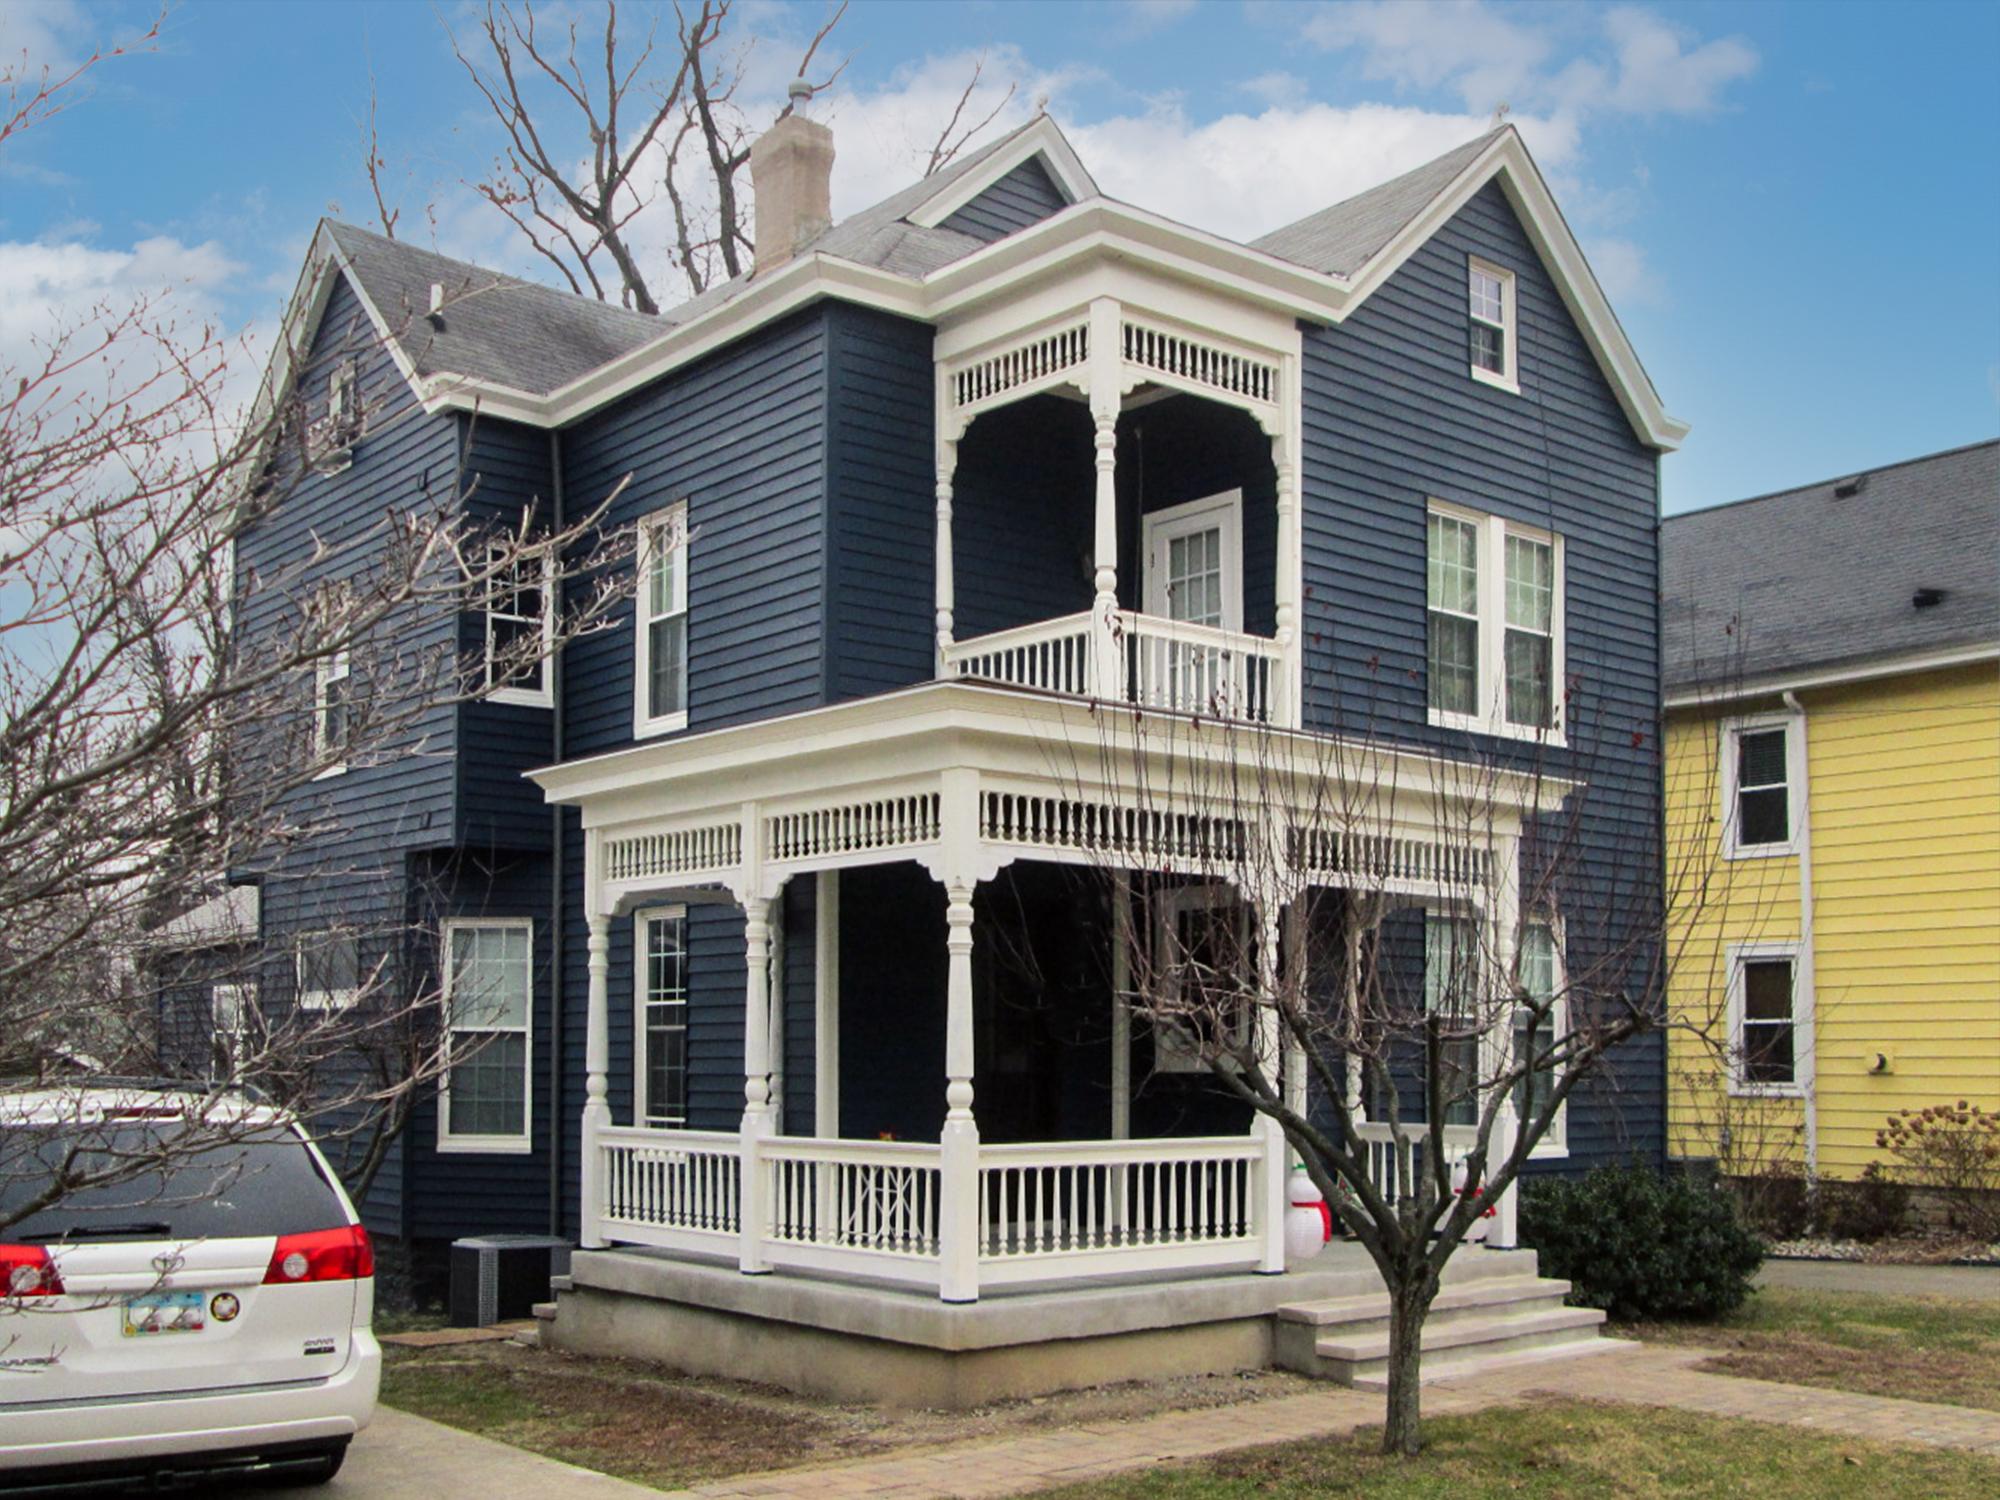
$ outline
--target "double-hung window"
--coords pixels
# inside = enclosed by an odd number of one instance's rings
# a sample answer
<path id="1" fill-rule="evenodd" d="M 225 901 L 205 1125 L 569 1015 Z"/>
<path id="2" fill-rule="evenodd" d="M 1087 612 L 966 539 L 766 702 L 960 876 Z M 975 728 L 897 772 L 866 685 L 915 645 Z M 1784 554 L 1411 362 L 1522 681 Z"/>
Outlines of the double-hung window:
<path id="1" fill-rule="evenodd" d="M 688 1057 L 687 922 L 684 908 L 670 907 L 643 911 L 634 916 L 637 1050 L 635 1117 L 648 1126 L 685 1127 L 688 1108 Z"/>
<path id="2" fill-rule="evenodd" d="M 1546 921 L 1528 922 L 1521 932 L 1517 971 L 1522 1000 L 1516 1011 L 1513 1029 L 1516 1068 L 1522 1070 L 1513 1090 L 1516 1118 L 1522 1125 L 1545 1108 L 1560 1074 L 1558 1068 L 1549 1060 L 1551 1051 L 1565 1036 L 1562 961 L 1555 927 Z M 1566 1104 L 1559 1109 L 1533 1155 L 1566 1155 Z"/>
<path id="3" fill-rule="evenodd" d="M 688 659 L 688 577 L 689 539 L 686 502 L 680 502 L 641 522 L 638 549 L 638 596 L 635 610 L 636 632 L 635 734 L 644 735 L 680 730 L 687 725 Z"/>
<path id="4" fill-rule="evenodd" d="M 323 763 L 317 775 L 324 776 L 336 774 L 347 769 L 342 753 L 348 747 L 351 725 L 349 694 L 351 675 L 349 651 L 341 650 L 320 658 L 315 665 L 313 719 L 313 760 Z"/>
<path id="5" fill-rule="evenodd" d="M 1797 993 L 1797 945 L 1792 943 L 1757 943 L 1732 946 L 1729 955 L 1728 1005 L 1734 1093 L 1754 1095 L 1793 1095 L 1802 1092 L 1800 1068 L 1811 1042 L 1801 1035 L 1803 1027 Z"/>
<path id="6" fill-rule="evenodd" d="M 1477 258 L 1468 261 L 1468 316 L 1470 372 L 1475 379 L 1518 394 L 1515 274 Z"/>
<path id="7" fill-rule="evenodd" d="M 1426 914 L 1424 987 L 1425 1013 L 1435 1025 L 1436 1070 L 1444 1108 L 1444 1125 L 1475 1125 L 1479 1111 L 1479 998 L 1483 982 L 1477 925 L 1471 918 L 1453 913 L 1432 911 Z"/>
<path id="8" fill-rule="evenodd" d="M 1797 851 L 1794 788 L 1802 781 L 1801 744 L 1794 720 L 1788 715 L 1763 715 L 1724 722 L 1721 747 L 1724 800 L 1723 852 L 1733 858 L 1791 855 Z"/>
<path id="9" fill-rule="evenodd" d="M 532 966 L 532 925 L 525 919 L 445 922 L 443 929 L 443 976 L 447 1051 L 439 1107 L 439 1148 L 476 1151 L 524 1151 L 529 1148 Z"/>
<path id="10" fill-rule="evenodd" d="M 494 546 L 495 575 L 489 585 L 485 624 L 485 682 L 489 697 L 497 701 L 545 707 L 550 705 L 550 654 L 553 643 L 553 556 L 541 548 L 520 548 L 505 543 Z"/>
<path id="11" fill-rule="evenodd" d="M 1514 737 L 1561 739 L 1563 542 L 1555 534 L 1432 501 L 1427 526 L 1427 652 L 1428 702 L 1432 723 Z"/>

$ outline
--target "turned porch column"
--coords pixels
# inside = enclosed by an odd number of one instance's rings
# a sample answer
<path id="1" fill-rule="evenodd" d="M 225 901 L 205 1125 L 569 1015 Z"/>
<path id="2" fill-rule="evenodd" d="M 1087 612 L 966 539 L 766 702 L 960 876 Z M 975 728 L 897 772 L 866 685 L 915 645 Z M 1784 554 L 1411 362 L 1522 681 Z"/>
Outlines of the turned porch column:
<path id="1" fill-rule="evenodd" d="M 949 1302 L 970 1302 L 978 1298 L 979 1135 L 973 1111 L 974 1038 L 972 961 L 974 911 L 971 881 L 947 881 L 946 1113 L 940 1140 L 940 1299 Z"/>
<path id="2" fill-rule="evenodd" d="M 597 1131 L 611 1123 L 608 1101 L 609 1004 L 608 995 L 610 918 L 593 910 L 589 913 L 587 950 L 586 1085 L 580 1136 L 581 1158 L 579 1242 L 586 1249 L 602 1248 L 607 1242 L 602 1232 L 603 1186 Z M 588 856 L 595 859 L 596 845 L 593 839 Z"/>
<path id="3" fill-rule="evenodd" d="M 1277 436 L 1271 442 L 1276 479 L 1276 574 L 1274 580 L 1274 639 L 1280 651 L 1280 679 L 1272 684 L 1272 717 L 1276 724 L 1292 728 L 1300 723 L 1303 650 L 1300 615 L 1302 601 L 1300 484 L 1296 442 Z"/>
<path id="4" fill-rule="evenodd" d="M 771 899 L 753 895 L 744 899 L 746 979 L 744 1051 L 745 1055 L 745 1108 L 740 1128 L 740 1269 L 748 1275 L 769 1270 L 763 1254 L 765 1180 L 757 1145 L 772 1133 L 769 968 L 771 937 Z"/>
<path id="5" fill-rule="evenodd" d="M 1089 400 L 1092 417 L 1095 483 L 1093 543 L 1093 585 L 1090 693 L 1098 699 L 1122 699 L 1125 694 L 1124 667 L 1117 618 L 1118 539 L 1116 473 L 1117 422 L 1122 401 L 1121 307 L 1114 299 L 1100 298 L 1092 302 L 1089 315 Z"/>
<path id="6" fill-rule="evenodd" d="M 953 488 L 957 443 L 940 441 L 938 445 L 935 490 L 935 589 L 936 673 L 941 678 L 950 676 L 947 663 L 954 636 L 955 591 L 953 545 Z M 940 403 L 947 399 L 949 382 L 941 376 L 939 394 Z"/>

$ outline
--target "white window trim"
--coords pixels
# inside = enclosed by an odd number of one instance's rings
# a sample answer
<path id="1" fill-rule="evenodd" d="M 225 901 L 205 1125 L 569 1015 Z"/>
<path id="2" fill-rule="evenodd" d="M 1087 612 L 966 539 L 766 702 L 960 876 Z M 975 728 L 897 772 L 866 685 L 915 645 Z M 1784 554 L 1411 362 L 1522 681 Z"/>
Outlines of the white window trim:
<path id="1" fill-rule="evenodd" d="M 294 941 L 294 980 L 297 1003 L 301 1011 L 328 1012 L 346 1009 L 358 1000 L 361 987 L 325 990 L 307 990 L 307 955 L 314 942 L 325 942 L 337 936 L 347 937 L 356 944 L 356 974 L 359 979 L 360 967 L 359 939 L 353 934 L 344 934 L 337 930 L 321 930 L 298 935 Z"/>
<path id="2" fill-rule="evenodd" d="M 1718 747 L 1721 790 L 1721 835 L 1723 856 L 1729 860 L 1796 857 L 1799 852 L 1803 811 L 1799 794 L 1805 786 L 1805 741 L 1798 718 L 1786 711 L 1728 717 L 1720 721 Z M 1779 843 L 1743 845 L 1739 843 L 1739 758 L 1737 740 L 1741 733 L 1783 728 L 1786 732 L 1787 839 Z"/>
<path id="3" fill-rule="evenodd" d="M 1186 912 L 1238 908 L 1243 923 L 1251 921 L 1251 911 L 1234 886 L 1222 881 L 1172 887 L 1159 892 L 1156 900 L 1154 964 L 1155 973 L 1166 972 L 1179 917 Z M 1153 1040 L 1152 1074 L 1157 1075 L 1205 1074 L 1211 1070 L 1193 1040 L 1183 1040 L 1185 1029 L 1171 1019 L 1156 1017 L 1150 1023 Z M 1238 1041 L 1247 1042 L 1251 1017 L 1248 1007 L 1238 1021 Z"/>
<path id="4" fill-rule="evenodd" d="M 1750 1098 L 1804 1099 L 1815 1053 L 1811 1009 L 1802 993 L 1801 944 L 1796 940 L 1757 940 L 1726 945 L 1727 981 L 1726 1008 L 1730 1054 L 1727 1063 L 1727 1087 L 1732 1096 Z M 1744 1040 L 1745 966 L 1750 961 L 1788 959 L 1792 971 L 1793 1083 L 1753 1083 L 1743 1076 Z"/>
<path id="5" fill-rule="evenodd" d="M 655 1128 L 688 1128 L 685 1111 L 678 1126 L 653 1127 L 647 1081 L 650 1071 L 646 1054 L 647 1036 L 647 966 L 646 935 L 651 922 L 658 920 L 686 919 L 689 909 L 684 905 L 661 905 L 641 909 L 633 912 L 633 1048 L 632 1091 L 634 1124 Z M 682 1031 L 686 1034 L 687 1024 L 684 1018 Z M 685 945 L 686 933 L 684 925 L 683 940 Z"/>
<path id="6" fill-rule="evenodd" d="M 503 704 L 545 708 L 553 707 L 552 677 L 555 624 L 555 560 L 552 553 L 544 552 L 541 559 L 542 582 L 540 590 L 542 605 L 540 621 L 543 653 L 538 663 L 537 686 L 516 684 L 495 685 L 495 617 L 502 613 L 489 608 L 484 611 L 484 680 L 487 686 L 485 697 L 490 701 Z M 505 618 L 519 620 L 522 616 L 506 613 Z"/>
<path id="7" fill-rule="evenodd" d="M 527 1013 L 519 1030 L 524 1039 L 522 1128 L 518 1135 L 455 1134 L 450 1129 L 450 1066 L 441 1066 L 438 1077 L 436 1147 L 440 1154 L 528 1154 L 532 1149 L 534 1072 L 534 954 L 533 921 L 527 918 L 484 918 L 446 919 L 440 926 L 439 964 L 443 1027 L 447 1049 L 455 1029 L 451 1022 L 452 934 L 459 929 L 498 928 L 521 930 L 527 932 Z M 491 1032 L 506 1031 L 515 1028 L 488 1026 L 474 1029 Z"/>
<path id="8" fill-rule="evenodd" d="M 1145 570 L 1143 595 L 1145 612 L 1163 620 L 1168 617 L 1166 558 L 1168 541 L 1220 525 L 1223 592 L 1223 629 L 1240 634 L 1243 629 L 1242 489 L 1237 488 L 1147 513 L 1142 517 L 1142 548 Z"/>
<path id="9" fill-rule="evenodd" d="M 1549 928 L 1553 945 L 1556 1000 L 1548 1019 L 1558 1046 L 1566 1035 L 1568 1021 L 1566 931 L 1560 917 L 1536 915 L 1522 923 L 1522 936 L 1532 925 Z M 1529 1152 L 1529 1160 L 1565 1159 L 1570 1155 L 1567 1139 L 1567 1119 L 1568 1099 L 1558 1107 L 1547 1134 Z M 1510 1016 L 1508 1022 L 1508 1045 L 1513 1046 L 1514 1018 Z M 1559 1073 L 1554 1082 L 1561 1082 Z"/>
<path id="10" fill-rule="evenodd" d="M 636 556 L 638 585 L 634 599 L 635 653 L 634 696 L 634 737 L 644 737 L 683 730 L 689 722 L 685 705 L 691 685 L 692 639 L 690 634 L 684 667 L 690 680 L 683 687 L 683 710 L 659 716 L 650 715 L 650 620 L 647 615 L 648 601 L 647 577 L 661 531 L 672 534 L 683 554 L 679 575 L 683 618 L 690 616 L 691 581 L 687 567 L 691 546 L 687 503 L 684 499 L 650 514 L 640 520 Z"/>
<path id="11" fill-rule="evenodd" d="M 1468 324 L 1475 322 L 1487 327 L 1498 326 L 1502 333 L 1502 348 L 1506 374 L 1489 371 L 1472 362 L 1468 327 L 1467 353 L 1468 369 L 1475 380 L 1515 395 L 1520 395 L 1518 354 L 1516 277 L 1514 272 L 1477 257 L 1468 257 L 1465 289 Z M 1502 320 L 1497 326 L 1471 312 L 1471 280 L 1473 270 L 1497 279 L 1501 286 Z"/>
<path id="12" fill-rule="evenodd" d="M 322 657 L 315 662 L 312 733 L 313 754 L 316 759 L 335 750 L 327 730 L 327 711 L 329 707 L 329 689 L 332 682 L 351 682 L 351 666 L 350 653 L 344 649 Z M 350 768 L 344 758 L 322 768 L 313 776 L 315 780 L 343 774 Z M 348 729 L 350 737 L 352 704 L 350 699 L 345 705 L 349 711 Z M 338 747 L 343 753 L 349 747 L 344 743 Z"/>
<path id="13" fill-rule="evenodd" d="M 1565 544 L 1562 534 L 1433 498 L 1427 501 L 1425 537 L 1426 585 L 1428 589 L 1428 515 L 1435 514 L 1474 524 L 1478 529 L 1476 546 L 1479 636 L 1478 666 L 1480 699 L 1486 705 L 1480 713 L 1464 714 L 1429 706 L 1428 654 L 1426 650 L 1426 693 L 1428 720 L 1432 726 L 1562 747 L 1566 745 L 1566 647 L 1565 614 L 1566 574 Z M 1552 724 L 1546 728 L 1514 723 L 1506 718 L 1505 679 L 1506 594 L 1505 575 L 1505 543 L 1510 534 L 1552 547 L 1551 650 L 1550 694 Z M 1428 597 L 1426 593 L 1424 624 L 1428 641 Z"/>
<path id="14" fill-rule="evenodd" d="M 216 1042 L 222 1040 L 228 1057 L 228 1080 L 240 1083 L 252 1031 L 257 1024 L 252 1018 L 258 1014 L 258 986 L 252 982 L 216 982 L 210 986 L 210 1077 L 215 1080 Z M 225 995 L 229 996 L 235 1015 L 235 1025 L 225 1027 L 222 1018 Z"/>

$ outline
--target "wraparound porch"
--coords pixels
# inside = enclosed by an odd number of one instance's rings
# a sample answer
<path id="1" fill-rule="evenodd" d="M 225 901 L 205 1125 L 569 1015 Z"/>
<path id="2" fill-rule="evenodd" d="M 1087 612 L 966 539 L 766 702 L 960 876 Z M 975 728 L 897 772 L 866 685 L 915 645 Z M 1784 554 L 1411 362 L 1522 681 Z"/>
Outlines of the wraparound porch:
<path id="1" fill-rule="evenodd" d="M 1441 805 L 1476 795 L 1491 815 L 1496 779 L 1488 767 L 1463 787 L 1447 761 L 1193 719 L 1125 717 L 1097 706 L 961 684 L 936 685 L 539 772 L 553 799 L 580 803 L 587 832 L 590 992 L 583 1178 L 584 1244 L 633 1243 L 687 1256 L 732 1258 L 741 1272 L 864 1278 L 969 1303 L 986 1291 L 1060 1282 L 1284 1271 L 1285 1148 L 1281 1133 L 1261 1118 L 1235 1133 L 1062 1141 L 983 1140 L 974 1104 L 975 892 L 1017 862 L 1230 883 L 1255 920 L 1260 964 L 1282 962 L 1282 890 L 1350 884 L 1486 909 L 1504 927 L 1519 820 L 1547 790 L 1507 784 L 1490 846 L 1474 849 L 1441 836 Z M 944 889 L 943 1121 L 935 1140 L 782 1135 L 773 1090 L 773 906 L 791 879 L 896 863 L 920 864 Z M 664 899 L 739 906 L 744 932 L 743 1118 L 736 1132 L 613 1126 L 607 1090 L 610 930 L 614 919 Z M 1305 1069 L 1280 1044 L 1273 1014 L 1256 1018 L 1259 1054 L 1302 1100 Z M 1367 790 L 1353 815 L 1331 825 L 1323 810 L 1329 777 Z M 1411 1169 L 1410 1149 L 1385 1139 L 1374 1150 L 1383 1182 Z M 1255 876 L 1282 859 L 1299 879 L 1266 884 Z"/>

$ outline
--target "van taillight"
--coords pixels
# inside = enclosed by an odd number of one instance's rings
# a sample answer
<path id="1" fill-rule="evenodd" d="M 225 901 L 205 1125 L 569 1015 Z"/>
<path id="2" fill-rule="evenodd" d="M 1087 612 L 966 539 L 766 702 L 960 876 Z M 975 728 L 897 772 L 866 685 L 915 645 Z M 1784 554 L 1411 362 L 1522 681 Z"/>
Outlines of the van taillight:
<path id="1" fill-rule="evenodd" d="M 265 1285 L 344 1280 L 373 1277 L 374 1257 L 368 1232 L 359 1225 L 279 1236 L 263 1281 Z"/>
<path id="2" fill-rule="evenodd" d="M 0 1244 L 0 1297 L 21 1298 L 62 1295 L 63 1285 L 47 1247 L 36 1245 Z"/>

